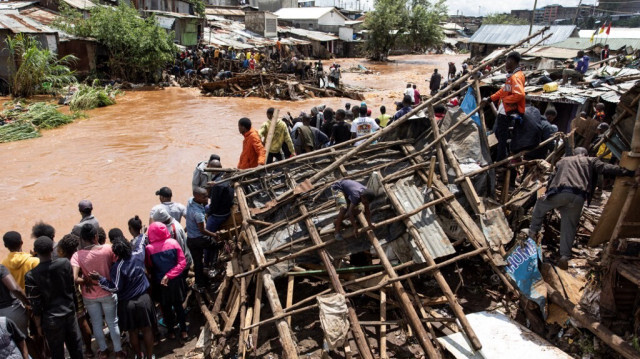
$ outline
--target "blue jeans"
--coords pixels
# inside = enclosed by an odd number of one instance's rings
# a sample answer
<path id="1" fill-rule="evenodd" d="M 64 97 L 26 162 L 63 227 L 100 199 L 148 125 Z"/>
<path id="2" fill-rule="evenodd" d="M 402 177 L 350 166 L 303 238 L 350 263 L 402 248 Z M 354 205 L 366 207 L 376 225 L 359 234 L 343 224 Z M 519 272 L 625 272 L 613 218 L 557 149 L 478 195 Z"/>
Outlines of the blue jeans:
<path id="1" fill-rule="evenodd" d="M 104 351 L 107 349 L 107 345 L 103 330 L 103 315 L 108 327 L 113 344 L 113 349 L 116 353 L 122 350 L 120 332 L 118 325 L 117 310 L 117 296 L 113 294 L 101 298 L 93 299 L 84 298 L 84 303 L 90 317 L 94 336 L 98 344 L 100 351 Z"/>

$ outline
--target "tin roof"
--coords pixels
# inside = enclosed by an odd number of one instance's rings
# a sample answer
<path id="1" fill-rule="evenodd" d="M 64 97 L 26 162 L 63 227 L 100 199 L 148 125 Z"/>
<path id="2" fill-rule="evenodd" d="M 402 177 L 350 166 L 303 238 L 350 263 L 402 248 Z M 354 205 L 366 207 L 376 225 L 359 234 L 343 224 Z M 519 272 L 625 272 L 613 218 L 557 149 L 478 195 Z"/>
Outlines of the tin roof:
<path id="1" fill-rule="evenodd" d="M 306 38 L 310 40 L 323 42 L 326 41 L 332 41 L 337 40 L 340 38 L 331 34 L 317 31 L 308 30 L 292 27 L 286 27 L 278 26 L 278 32 L 288 33 L 292 34 Z"/>
<path id="2" fill-rule="evenodd" d="M 19 10 L 23 8 L 29 7 L 38 3 L 38 1 L 16 1 L 8 2 L 0 1 L 0 11 L 11 10 Z"/>
<path id="3" fill-rule="evenodd" d="M 593 43 L 590 42 L 590 38 L 578 38 L 572 37 L 553 45 L 556 47 L 578 50 L 582 50 L 589 49 L 596 46 L 602 46 L 605 42 L 603 39 L 596 38 Z M 616 51 L 628 46 L 634 49 L 640 49 L 640 38 L 616 38 L 612 39 L 606 39 L 606 43 L 609 45 L 610 49 Z"/>
<path id="4" fill-rule="evenodd" d="M 512 45 L 516 44 L 525 38 L 529 36 L 529 25 L 492 25 L 482 25 L 474 34 L 470 39 L 469 43 L 474 43 L 500 45 Z M 554 44 L 565 40 L 571 36 L 576 27 L 573 25 L 551 26 L 543 35 L 539 35 L 531 40 L 530 43 L 535 43 L 548 34 L 552 34 L 550 38 L 542 42 L 540 45 L 545 45 Z M 545 27 L 538 25 L 534 25 L 531 33 L 538 32 Z"/>
<path id="5" fill-rule="evenodd" d="M 239 16 L 244 17 L 245 15 L 245 11 L 241 9 L 218 8 L 206 8 L 205 13 L 207 15 L 229 16 Z"/>
<path id="6" fill-rule="evenodd" d="M 328 13 L 333 12 L 344 19 L 345 21 L 350 20 L 338 11 L 333 7 L 305 7 L 301 8 L 282 8 L 274 13 L 281 19 L 288 20 L 316 20 L 320 18 Z"/>
<path id="7" fill-rule="evenodd" d="M 49 25 L 55 21 L 59 16 L 58 14 L 51 10 L 39 6 L 35 6 L 24 10 L 20 10 L 20 14 L 28 17 L 32 19 L 45 25 Z"/>
<path id="8" fill-rule="evenodd" d="M 5 29 L 9 30 L 14 33 L 56 33 L 57 31 L 30 18 L 26 16 L 18 14 L 14 14 L 0 13 L 0 29 Z"/>
<path id="9" fill-rule="evenodd" d="M 89 0 L 62 0 L 70 6 L 81 10 L 88 10 L 98 5 Z"/>
<path id="10" fill-rule="evenodd" d="M 198 16 L 188 14 L 172 12 L 163 11 L 155 10 L 144 10 L 144 12 L 151 14 L 156 14 L 154 15 L 181 19 L 199 19 Z"/>

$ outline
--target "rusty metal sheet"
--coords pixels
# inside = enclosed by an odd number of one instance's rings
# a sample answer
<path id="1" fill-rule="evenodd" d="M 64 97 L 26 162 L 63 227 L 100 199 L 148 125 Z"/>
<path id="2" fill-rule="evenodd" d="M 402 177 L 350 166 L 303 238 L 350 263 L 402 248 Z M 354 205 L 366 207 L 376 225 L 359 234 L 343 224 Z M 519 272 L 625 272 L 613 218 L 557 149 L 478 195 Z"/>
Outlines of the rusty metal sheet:
<path id="1" fill-rule="evenodd" d="M 437 216 L 433 208 L 429 208 L 409 218 L 420 234 L 420 240 L 433 258 L 437 258 L 447 256 L 455 253 L 455 249 L 437 220 Z M 406 212 L 410 212 L 432 200 L 430 195 L 425 195 L 408 179 L 404 179 L 398 181 L 392 189 L 394 194 Z M 414 259 L 420 262 L 424 262 L 424 258 L 413 241 L 415 238 L 410 242 L 413 247 Z"/>
<path id="2" fill-rule="evenodd" d="M 504 214 L 501 208 L 495 208 L 485 212 L 485 214 L 480 216 L 481 226 L 484 234 L 493 251 L 498 251 L 501 245 L 507 245 L 512 239 L 514 234 L 510 227 Z"/>

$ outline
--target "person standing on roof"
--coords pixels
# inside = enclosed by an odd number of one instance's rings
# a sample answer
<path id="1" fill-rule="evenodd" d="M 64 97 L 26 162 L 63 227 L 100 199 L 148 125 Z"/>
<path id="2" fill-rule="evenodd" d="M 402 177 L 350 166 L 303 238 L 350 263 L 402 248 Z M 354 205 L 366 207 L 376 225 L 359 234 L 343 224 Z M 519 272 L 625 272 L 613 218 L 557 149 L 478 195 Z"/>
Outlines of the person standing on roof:
<path id="1" fill-rule="evenodd" d="M 607 44 L 608 45 L 604 45 L 604 47 L 601 51 L 600 56 L 600 61 L 608 59 L 610 54 L 609 45 Z M 601 67 L 603 67 L 607 64 L 602 62 Z"/>
<path id="2" fill-rule="evenodd" d="M 520 67 L 521 55 L 515 51 L 507 55 L 505 67 L 508 72 L 504 86 L 490 97 L 482 99 L 482 104 L 486 104 L 490 102 L 500 101 L 499 109 L 495 127 L 495 134 L 498 141 L 497 156 L 496 161 L 499 161 L 507 157 L 507 142 L 509 138 L 509 129 L 512 121 L 521 119 L 525 111 L 525 76 Z"/>

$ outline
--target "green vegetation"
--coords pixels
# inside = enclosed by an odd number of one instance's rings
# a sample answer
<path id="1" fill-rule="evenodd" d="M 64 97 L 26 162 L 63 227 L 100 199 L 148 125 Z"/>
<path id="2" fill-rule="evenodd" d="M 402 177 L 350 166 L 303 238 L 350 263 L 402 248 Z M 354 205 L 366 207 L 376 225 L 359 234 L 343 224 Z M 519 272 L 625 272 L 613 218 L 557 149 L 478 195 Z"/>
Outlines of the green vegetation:
<path id="1" fill-rule="evenodd" d="M 28 106 L 24 112 L 21 107 L 17 106 L 13 109 L 5 110 L 0 113 L 0 120 L 5 124 L 0 127 L 0 143 L 15 141 L 38 137 L 40 136 L 39 129 L 52 129 L 72 122 L 80 116 L 78 114 L 68 115 L 63 114 L 57 110 L 57 106 L 39 101 Z"/>
<path id="2" fill-rule="evenodd" d="M 508 14 L 503 14 L 493 13 L 495 14 L 490 14 L 484 17 L 481 24 L 503 24 L 522 25 L 526 25 L 530 23 L 529 20 L 517 18 Z"/>
<path id="3" fill-rule="evenodd" d="M 72 111 L 87 110 L 112 105 L 116 103 L 115 96 L 121 92 L 115 90 L 110 86 L 102 88 L 95 86 L 79 85 L 77 90 L 72 97 L 69 104 Z"/>
<path id="4" fill-rule="evenodd" d="M 447 9 L 444 0 L 438 0 L 433 3 L 427 0 L 413 0 L 408 2 L 404 0 L 375 0 L 375 10 L 368 13 L 365 22 L 365 28 L 370 31 L 365 47 L 373 60 L 385 60 L 395 44 L 406 43 L 414 49 L 422 51 L 432 46 L 440 44 L 443 38 L 442 32 L 439 26 L 439 22 L 445 19 Z"/>
<path id="5" fill-rule="evenodd" d="M 7 45 L 9 53 L 7 67 L 8 65 L 10 76 L 9 83 L 10 91 L 13 97 L 29 97 L 36 94 L 49 93 L 55 94 L 59 90 L 65 86 L 76 81 L 73 71 L 69 69 L 68 65 L 77 60 L 75 56 L 69 55 L 62 58 L 58 59 L 56 54 L 47 49 L 43 49 L 38 41 L 32 37 L 22 34 L 18 34 L 14 37 L 7 37 L 5 41 Z"/>
<path id="6" fill-rule="evenodd" d="M 85 20 L 77 10 L 64 8 L 60 19 L 53 25 L 77 36 L 89 36 L 98 40 L 108 51 L 108 64 L 110 75 L 131 82 L 158 80 L 162 69 L 168 62 L 172 61 L 177 49 L 173 43 L 174 33 L 169 33 L 159 27 L 156 19 L 153 15 L 145 19 L 141 18 L 135 8 L 121 2 L 117 7 L 96 6 L 91 9 L 91 17 Z"/>
<path id="7" fill-rule="evenodd" d="M 206 5 L 204 1 L 202 0 L 185 0 L 193 6 L 194 13 L 199 16 L 199 17 L 204 19 L 206 16 L 205 12 L 206 10 Z"/>

